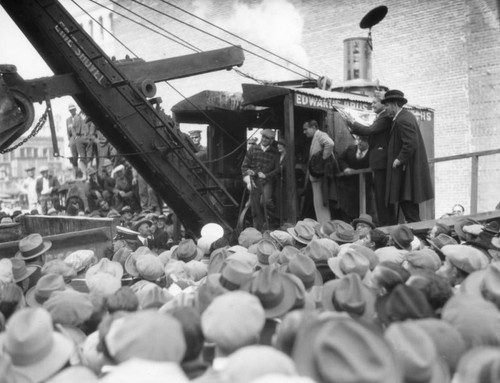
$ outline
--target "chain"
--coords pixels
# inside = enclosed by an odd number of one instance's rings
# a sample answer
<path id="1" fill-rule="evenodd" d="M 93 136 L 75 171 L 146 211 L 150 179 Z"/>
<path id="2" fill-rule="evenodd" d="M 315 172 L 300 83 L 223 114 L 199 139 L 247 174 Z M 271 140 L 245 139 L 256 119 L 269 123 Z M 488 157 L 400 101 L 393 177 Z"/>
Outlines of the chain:
<path id="1" fill-rule="evenodd" d="M 41 129 L 44 125 L 47 119 L 49 109 L 47 105 L 47 107 L 45 111 L 35 126 L 30 134 L 17 144 L 9 148 L 0 151 L 0 154 L 4 154 L 12 151 L 16 149 L 24 144 L 30 139 L 37 135 Z"/>

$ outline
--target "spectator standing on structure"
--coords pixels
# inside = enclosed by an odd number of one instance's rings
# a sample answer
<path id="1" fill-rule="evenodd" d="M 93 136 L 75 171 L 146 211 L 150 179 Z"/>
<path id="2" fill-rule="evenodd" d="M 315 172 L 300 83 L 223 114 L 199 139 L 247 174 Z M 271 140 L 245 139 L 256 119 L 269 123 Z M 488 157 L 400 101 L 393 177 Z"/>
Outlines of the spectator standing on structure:
<path id="1" fill-rule="evenodd" d="M 270 129 L 264 129 L 261 134 L 262 136 L 261 143 L 250 148 L 245 157 L 241 168 L 243 179 L 247 186 L 247 188 L 250 192 L 250 199 L 252 214 L 254 225 L 258 230 L 262 230 L 265 221 L 268 222 L 269 216 L 275 213 L 275 208 L 272 199 L 276 175 L 279 170 L 279 165 L 280 155 L 277 148 L 272 145 L 276 133 Z M 264 213 L 267 213 L 267 218 Z"/>
<path id="2" fill-rule="evenodd" d="M 95 135 L 95 126 L 85 114 L 82 111 L 80 114 L 80 119 L 79 123 L 74 126 L 76 137 L 76 143 L 78 155 L 78 163 L 79 167 L 84 175 L 87 176 L 87 165 L 90 165 L 92 160 L 94 150 L 93 150 Z"/>
<path id="3" fill-rule="evenodd" d="M 330 205 L 331 188 L 328 184 L 328 176 L 324 171 L 328 164 L 328 161 L 335 162 L 333 151 L 334 147 L 334 143 L 327 133 L 320 130 L 318 124 L 314 119 L 303 124 L 303 131 L 307 138 L 313 138 L 310 146 L 308 168 L 308 179 L 311 183 L 313 194 L 313 200 L 316 219 L 321 225 L 331 220 Z M 322 170 L 321 174 L 317 171 L 320 169 Z"/>
<path id="4" fill-rule="evenodd" d="M 38 205 L 37 203 L 38 199 L 36 188 L 35 167 L 32 167 L 25 169 L 27 176 L 24 180 L 22 186 L 27 196 L 28 206 L 28 210 L 37 209 Z"/>
<path id="5" fill-rule="evenodd" d="M 369 165 L 373 173 L 373 180 L 376 204 L 378 220 L 380 226 L 385 226 L 392 225 L 396 223 L 394 207 L 392 204 L 386 206 L 386 200 L 385 195 L 386 189 L 387 167 L 387 148 L 392 122 L 392 118 L 388 115 L 385 105 L 382 103 L 385 93 L 376 91 L 372 101 L 372 106 L 373 110 L 377 115 L 372 125 L 368 127 L 352 120 L 348 120 L 352 132 L 359 135 L 369 136 L 368 141 L 370 149 L 369 152 Z"/>
<path id="6" fill-rule="evenodd" d="M 77 111 L 75 104 L 69 104 L 68 109 L 70 113 L 70 117 L 67 118 L 66 123 L 67 128 L 67 132 L 71 154 L 70 162 L 73 167 L 74 173 L 78 167 L 78 156 L 77 145 L 76 141 L 77 137 L 75 127 L 77 125 L 80 123 L 80 116 Z"/>
<path id="7" fill-rule="evenodd" d="M 38 197 L 38 201 L 41 207 L 43 214 L 47 214 L 48 209 L 52 206 L 59 210 L 59 205 L 58 196 L 57 192 L 60 185 L 56 177 L 49 175 L 48 167 L 43 165 L 40 169 L 41 177 L 38 178 L 36 182 L 36 190 Z"/>
<path id="8" fill-rule="evenodd" d="M 389 137 L 388 150 L 386 197 L 387 204 L 399 204 L 407 222 L 420 222 L 419 203 L 432 199 L 434 194 L 424 142 L 416 118 L 410 111 L 403 108 L 407 101 L 403 92 L 396 90 L 389 90 L 382 101 L 386 106 L 387 112 L 392 118 L 392 124 Z"/>

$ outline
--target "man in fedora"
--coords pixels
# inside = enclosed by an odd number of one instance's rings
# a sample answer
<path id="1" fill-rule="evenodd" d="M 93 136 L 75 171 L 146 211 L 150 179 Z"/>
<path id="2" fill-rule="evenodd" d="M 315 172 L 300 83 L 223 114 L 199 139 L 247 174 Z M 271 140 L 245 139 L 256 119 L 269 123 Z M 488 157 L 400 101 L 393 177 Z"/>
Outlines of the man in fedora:
<path id="1" fill-rule="evenodd" d="M 28 202 L 29 210 L 36 209 L 37 207 L 38 198 L 36 190 L 35 167 L 31 166 L 25 170 L 27 175 L 23 182 L 23 189 L 26 194 Z"/>
<path id="2" fill-rule="evenodd" d="M 398 203 L 407 222 L 420 222 L 419 203 L 435 198 L 430 174 L 426 150 L 417 120 L 411 112 L 403 107 L 407 102 L 403 92 L 396 90 L 388 90 L 382 102 L 386 106 L 387 112 L 392 118 L 392 124 L 389 137 L 387 167 L 386 201 L 386 205 Z"/>
<path id="3" fill-rule="evenodd" d="M 67 133 L 69 141 L 69 146 L 71 154 L 70 162 L 75 172 L 78 167 L 78 155 L 76 139 L 77 137 L 76 131 L 81 123 L 81 116 L 77 112 L 75 104 L 71 103 L 68 107 L 69 113 L 70 111 L 70 116 L 66 119 Z"/>
<path id="4" fill-rule="evenodd" d="M 47 166 L 42 166 L 40 169 L 41 176 L 36 181 L 36 192 L 38 197 L 38 201 L 41 206 L 42 212 L 43 214 L 47 214 L 48 209 L 52 206 L 59 209 L 59 202 L 57 193 L 60 185 L 56 177 L 49 175 L 49 170 Z"/>
<path id="5" fill-rule="evenodd" d="M 365 136 L 368 136 L 369 152 L 369 165 L 373 173 L 373 180 L 378 220 L 380 226 L 386 226 L 396 224 L 394 206 L 391 205 L 387 206 L 385 200 L 387 169 L 387 147 L 392 123 L 392 119 L 388 114 L 386 107 L 382 102 L 386 92 L 376 91 L 372 100 L 372 109 L 377 115 L 372 125 L 368 127 L 357 122 L 353 119 L 347 121 L 350 127 L 352 133 Z"/>
<path id="6" fill-rule="evenodd" d="M 261 133 L 262 138 L 260 144 L 254 146 L 248 150 L 241 168 L 243 179 L 250 193 L 250 201 L 254 227 L 261 231 L 265 222 L 268 222 L 270 216 L 274 216 L 274 205 L 272 201 L 273 191 L 276 177 L 279 171 L 279 163 L 280 155 L 277 148 L 272 145 L 276 133 L 270 129 L 264 129 Z"/>
<path id="7" fill-rule="evenodd" d="M 332 183 L 328 181 L 328 176 L 323 170 L 323 174 L 316 173 L 320 166 L 324 170 L 329 160 L 334 162 L 334 143 L 327 133 L 320 130 L 317 121 L 311 120 L 303 123 L 303 132 L 307 138 L 312 138 L 310 147 L 306 182 L 311 182 L 313 194 L 313 201 L 316 219 L 321 225 L 331 220 L 330 204 L 330 200 L 336 200 L 338 196 L 336 194 L 336 189 Z"/>

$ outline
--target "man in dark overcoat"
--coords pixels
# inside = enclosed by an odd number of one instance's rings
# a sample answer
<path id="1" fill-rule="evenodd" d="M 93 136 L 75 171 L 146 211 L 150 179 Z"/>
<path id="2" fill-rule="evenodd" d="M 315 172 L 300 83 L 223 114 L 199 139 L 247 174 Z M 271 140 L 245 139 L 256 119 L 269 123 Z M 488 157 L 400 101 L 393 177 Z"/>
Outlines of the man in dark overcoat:
<path id="1" fill-rule="evenodd" d="M 426 151 L 417 120 L 411 111 L 403 108 L 407 101 L 403 92 L 396 90 L 388 90 L 382 102 L 386 106 L 387 112 L 393 118 L 390 133 L 388 147 L 386 197 L 386 204 L 398 204 L 401 209 L 407 222 L 420 222 L 419 203 L 435 198 L 430 173 Z"/>
<path id="2" fill-rule="evenodd" d="M 387 147 L 392 123 L 392 119 L 388 114 L 382 100 L 385 96 L 385 92 L 376 91 L 372 101 L 372 106 L 373 110 L 377 115 L 372 125 L 368 126 L 363 125 L 353 120 L 348 120 L 352 134 L 368 136 L 369 149 L 369 165 L 372 170 L 378 221 L 379 226 L 387 226 L 396 224 L 394 205 L 386 205 L 386 197 L 387 161 Z"/>

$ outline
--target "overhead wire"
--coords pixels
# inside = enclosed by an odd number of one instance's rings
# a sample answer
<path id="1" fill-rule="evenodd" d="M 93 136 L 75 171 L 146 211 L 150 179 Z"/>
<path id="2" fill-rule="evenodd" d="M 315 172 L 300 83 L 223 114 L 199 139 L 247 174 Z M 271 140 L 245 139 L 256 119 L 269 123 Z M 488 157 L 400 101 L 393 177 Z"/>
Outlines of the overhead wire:
<path id="1" fill-rule="evenodd" d="M 310 70 L 299 65 L 273 52 L 238 35 L 211 22 L 174 4 L 166 0 L 160 0 L 161 2 L 179 10 L 217 29 L 224 32 L 257 48 L 282 60 L 315 76 L 319 77 L 319 75 Z"/>
<path id="2" fill-rule="evenodd" d="M 170 40 L 171 41 L 183 46 L 191 51 L 200 52 L 201 50 L 188 42 L 180 41 L 175 40 L 175 38 L 165 35 L 158 31 L 136 20 L 102 4 L 94 0 L 88 0 L 91 2 L 109 11 L 130 21 L 157 34 L 158 34 Z M 172 35 L 178 38 L 178 37 L 165 29 L 155 25 L 158 28 L 162 29 L 167 33 Z M 142 17 L 141 16 L 125 8 L 125 9 L 133 14 L 138 17 Z M 113 36 L 112 32 L 106 31 L 112 35 Z M 149 22 L 147 19 L 143 18 L 145 21 Z M 71 1 L 75 2 L 74 0 Z"/>
<path id="3" fill-rule="evenodd" d="M 160 14 L 164 16 L 174 20 L 180 23 L 196 30 L 202 33 L 212 37 L 232 46 L 237 46 L 237 45 L 225 39 L 215 35 L 214 34 L 204 30 L 189 23 L 179 19 L 155 8 L 141 2 L 137 0 L 131 0 L 131 1 Z M 310 78 L 301 73 L 285 66 L 250 50 L 241 46 L 241 49 L 248 53 L 260 58 L 268 62 L 280 67 L 284 69 L 300 76 L 306 79 Z M 113 3 L 117 2 L 113 0 L 108 0 Z"/>
<path id="4" fill-rule="evenodd" d="M 208 115 L 207 113 L 202 110 L 180 91 L 175 87 L 168 81 L 164 81 L 169 87 L 177 93 L 194 108 L 198 111 L 211 123 L 218 128 L 231 139 L 235 142 L 238 142 L 230 133 Z M 100 22 L 96 21 L 97 25 L 101 26 L 108 33 L 117 41 L 129 51 L 133 56 L 138 57 L 138 55 L 129 48 L 116 36 L 112 32 L 105 28 Z M 90 13 L 84 9 L 80 7 L 80 8 L 84 12 L 90 17 Z M 102 5 L 93 0 L 89 0 L 98 5 Z M 107 9 L 112 11 L 114 11 L 104 6 L 101 6 Z M 71 0 L 74 2 L 76 0 Z"/>

